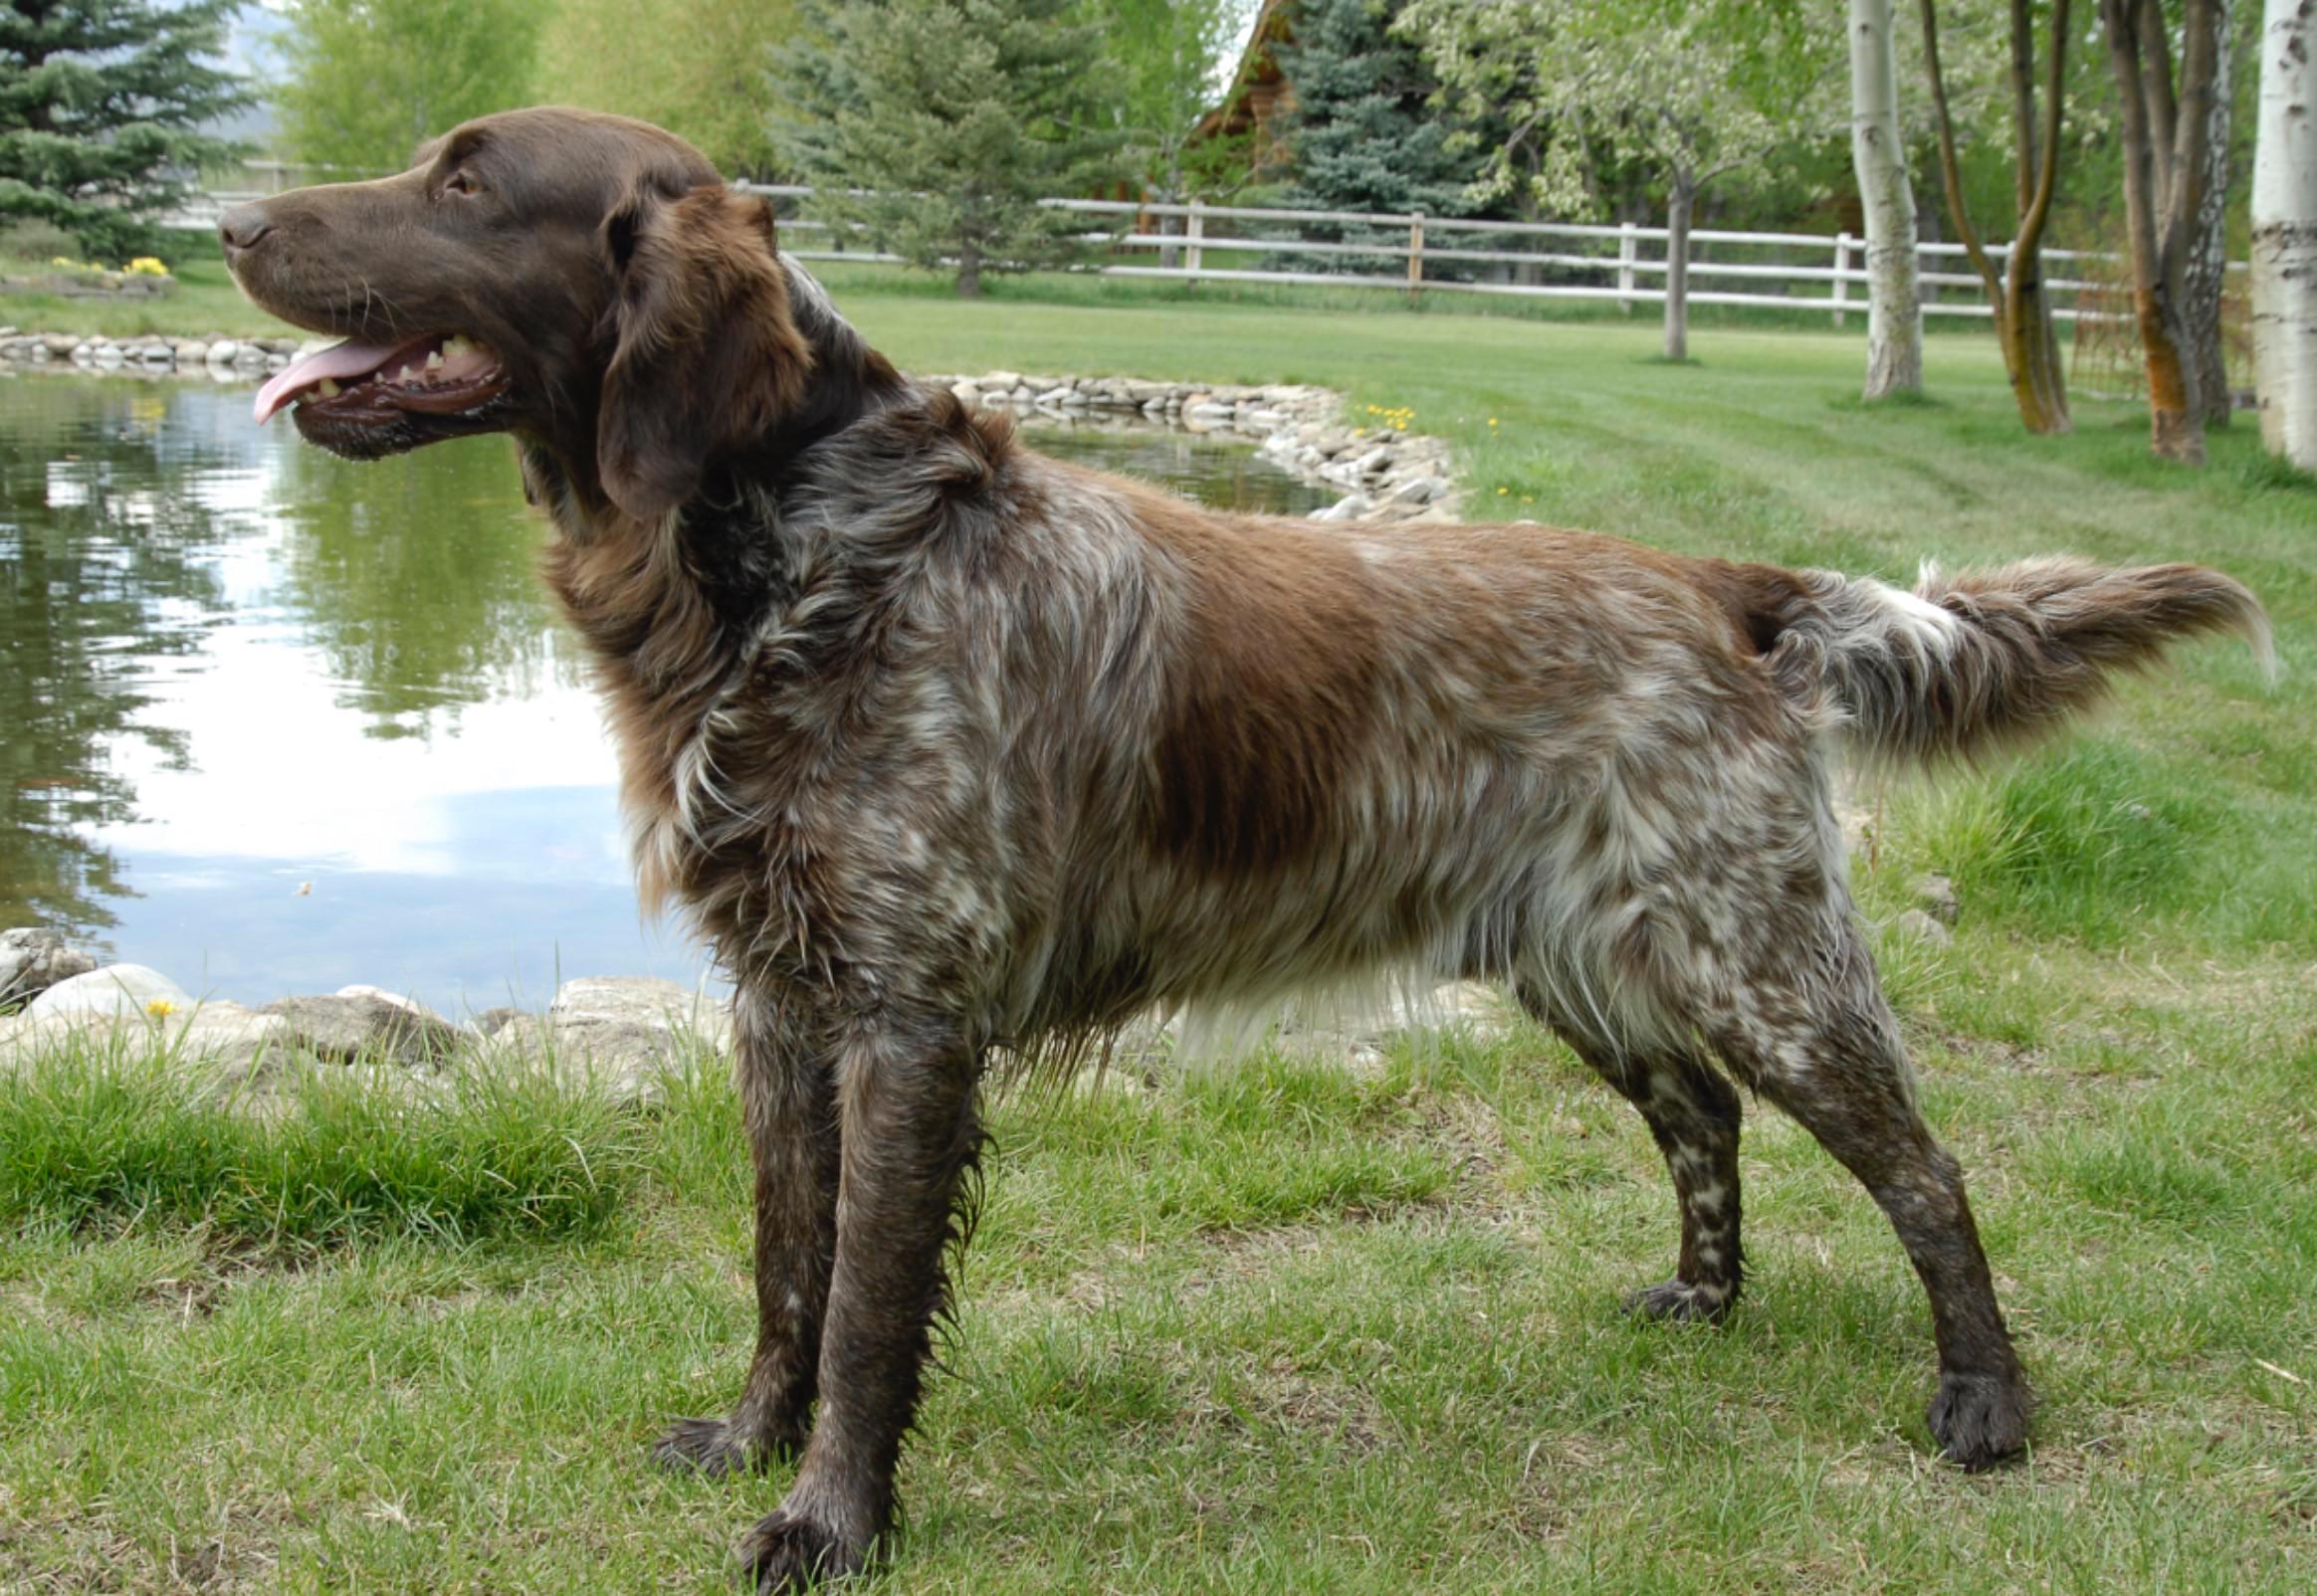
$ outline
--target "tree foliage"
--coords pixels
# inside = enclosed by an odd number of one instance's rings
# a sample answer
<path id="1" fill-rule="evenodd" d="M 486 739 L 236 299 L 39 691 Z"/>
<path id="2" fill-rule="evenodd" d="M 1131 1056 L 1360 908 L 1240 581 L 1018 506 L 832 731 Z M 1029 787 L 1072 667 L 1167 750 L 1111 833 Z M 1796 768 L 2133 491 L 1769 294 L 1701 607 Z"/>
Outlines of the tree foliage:
<path id="1" fill-rule="evenodd" d="M 1083 0 L 1080 13 L 1102 38 L 1111 88 L 1101 107 L 1108 125 L 1122 137 L 1128 166 L 1160 198 L 1175 200 L 1188 192 L 1208 192 L 1225 181 L 1225 172 L 1243 163 L 1244 152 L 1220 140 L 1196 138 L 1196 130 L 1235 52 L 1250 10 L 1249 0 Z"/>
<path id="2" fill-rule="evenodd" d="M 251 100 L 243 81 L 213 65 L 238 0 L 193 0 L 167 5 L 149 0 L 16 0 L 0 6 L 0 217 L 39 219 L 72 235 L 86 255 L 114 260 L 165 248 L 152 219 L 181 202 L 203 164 L 229 157 L 233 147 L 203 130 Z"/>
<path id="3" fill-rule="evenodd" d="M 1442 85 L 1415 44 L 1393 32 L 1394 10 L 1383 0 L 1308 0 L 1298 9 L 1295 42 L 1276 53 L 1295 100 L 1284 129 L 1294 176 L 1282 197 L 1286 204 L 1325 209 L 1465 215 L 1477 161 L 1457 147 L 1452 120 L 1437 113 L 1431 102 Z"/>
<path id="4" fill-rule="evenodd" d="M 796 7 L 788 0 L 559 0 L 541 38 L 540 77 L 544 98 L 653 121 L 694 143 L 728 175 L 769 178 L 785 174 L 770 129 L 785 100 L 774 65 L 775 51 L 795 35 Z"/>
<path id="5" fill-rule="evenodd" d="M 367 171 L 401 170 L 419 142 L 471 117 L 533 101 L 540 34 L 549 12 L 530 0 L 298 0 L 284 47 L 290 76 L 275 94 L 286 151 L 301 162 Z"/>
<path id="6" fill-rule="evenodd" d="M 1419 44 L 1443 86 L 1445 100 L 1474 122 L 1492 113 L 1502 127 L 1481 175 L 1482 192 L 1495 197 L 1527 189 L 1545 211 L 1564 216 L 1598 212 L 1604 199 L 1603 166 L 1620 159 L 1643 162 L 1666 184 L 1680 177 L 1696 188 L 1729 171 L 1754 165 L 1797 140 L 1829 135 L 1841 125 L 1841 112 L 1828 94 L 1838 86 L 1842 36 L 1796 0 L 1414 0 L 1400 13 L 1398 32 Z"/>
<path id="7" fill-rule="evenodd" d="M 1121 138 L 1099 110 L 1108 92 L 1098 68 L 1100 41 L 1095 28 L 1070 21 L 1071 0 L 813 0 L 799 45 L 783 56 L 795 98 L 783 150 L 821 191 L 816 204 L 824 216 L 858 226 L 869 241 L 925 270 L 954 270 L 960 296 L 976 295 L 984 274 L 1057 266 L 1077 256 L 1085 218 L 1037 205 L 1040 197 L 1088 193 L 1118 173 Z"/>

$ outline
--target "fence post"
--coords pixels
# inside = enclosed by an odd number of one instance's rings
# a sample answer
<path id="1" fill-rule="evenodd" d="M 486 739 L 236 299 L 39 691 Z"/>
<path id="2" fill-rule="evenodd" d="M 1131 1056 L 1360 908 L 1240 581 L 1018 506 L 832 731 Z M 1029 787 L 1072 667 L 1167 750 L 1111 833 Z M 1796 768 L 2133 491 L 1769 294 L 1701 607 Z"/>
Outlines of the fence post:
<path id="1" fill-rule="evenodd" d="M 1636 225 L 1629 221 L 1620 224 L 1617 280 L 1619 312 L 1629 314 L 1633 307 L 1632 296 L 1635 288 L 1637 249 Z"/>
<path id="2" fill-rule="evenodd" d="M 1418 211 L 1411 217 L 1407 261 L 1407 290 L 1411 302 L 1420 295 L 1423 278 L 1424 214 Z"/>
<path id="3" fill-rule="evenodd" d="M 1844 327 L 1846 318 L 1844 305 L 1848 298 L 1847 290 L 1848 282 L 1846 274 L 1851 270 L 1853 237 L 1844 230 L 1837 234 L 1834 259 L 1836 275 L 1833 281 L 1831 297 L 1836 305 L 1832 313 L 1832 325 L 1837 328 Z"/>
<path id="4" fill-rule="evenodd" d="M 1201 272 L 1203 252 L 1199 243 L 1204 234 L 1204 208 L 1202 202 L 1194 198 L 1190 202 L 1185 232 L 1186 242 L 1185 259 L 1188 272 L 1195 275 Z"/>

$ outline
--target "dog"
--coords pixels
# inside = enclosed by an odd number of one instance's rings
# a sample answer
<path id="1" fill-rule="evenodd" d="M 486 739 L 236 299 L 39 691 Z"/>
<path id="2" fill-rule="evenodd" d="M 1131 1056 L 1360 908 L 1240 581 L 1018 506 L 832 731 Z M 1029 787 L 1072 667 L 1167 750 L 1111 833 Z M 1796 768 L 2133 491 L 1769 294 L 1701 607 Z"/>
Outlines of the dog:
<path id="1" fill-rule="evenodd" d="M 689 915 L 733 980 L 738 1080 L 754 1169 L 756 1341 L 740 1398 L 727 1417 L 679 1422 L 656 1447 L 664 1463 L 724 1473 L 798 1454 L 792 1487 L 741 1547 L 764 1590 L 861 1568 L 894 1521 L 894 1483 L 981 1144 L 976 1089 L 992 1059 L 1063 1068 L 1155 1005 L 1257 1005 L 1385 969 L 1498 981 L 1639 1110 L 1669 1164 L 1682 1235 L 1674 1277 L 1629 1298 L 1645 1315 L 1718 1319 L 1740 1292 L 1739 1085 L 1799 1119 L 1883 1207 L 1930 1297 L 1940 1371 L 1928 1427 L 1947 1458 L 1979 1470 L 2022 1448 L 2030 1404 L 1955 1161 L 1931 1136 L 1849 894 L 1829 775 L 1842 748 L 1901 766 L 1972 758 L 2052 729 L 2178 638 L 2226 629 L 2266 649 L 2264 612 L 2237 582 L 2191 564 L 2120 570 L 2054 557 L 1915 585 L 1679 556 L 1599 535 L 1528 526 L 1344 527 L 1219 513 L 1022 449 L 1007 423 L 902 377 L 777 246 L 773 215 L 672 134 L 607 115 L 543 107 L 474 120 L 424 145 L 401 176 L 298 190 L 233 208 L 220 223 L 231 271 L 259 306 L 344 343 L 295 363 L 260 390 L 259 420 L 290 404 L 305 439 L 356 459 L 488 431 L 514 434 L 527 495 L 556 528 L 544 574 L 590 654 L 616 745 L 643 898 Z"/>

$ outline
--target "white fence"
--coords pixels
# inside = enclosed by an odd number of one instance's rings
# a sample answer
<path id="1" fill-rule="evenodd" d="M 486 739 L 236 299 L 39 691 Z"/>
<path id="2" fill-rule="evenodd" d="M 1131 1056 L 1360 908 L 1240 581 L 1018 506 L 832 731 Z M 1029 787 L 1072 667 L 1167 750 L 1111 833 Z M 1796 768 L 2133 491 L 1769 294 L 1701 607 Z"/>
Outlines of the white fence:
<path id="1" fill-rule="evenodd" d="M 1377 287 L 1411 293 L 1458 293 L 1616 302 L 1621 308 L 1664 301 L 1669 231 L 1663 227 L 1512 222 L 1399 214 L 1050 198 L 1047 207 L 1121 220 L 1120 230 L 1089 231 L 1086 243 L 1147 260 L 1111 261 L 1090 269 L 1106 276 L 1164 280 Z M 1843 231 L 1834 235 L 1694 229 L 1689 233 L 1689 303 L 1824 311 L 1836 326 L 1866 307 L 1864 239 Z M 1992 310 L 1961 244 L 1926 242 L 1918 247 L 1925 314 L 1990 318 Z M 846 246 L 844 227 L 799 214 L 781 219 L 783 234 L 805 233 L 810 241 L 782 246 L 800 259 L 898 264 L 901 256 Z M 2076 305 L 2075 299 L 2113 286 L 2088 277 L 2046 277 L 2058 320 L 2104 313 Z M 1397 271 L 1315 271 L 1295 264 L 1296 257 L 1394 259 Z M 2045 248 L 2042 259 L 2052 269 L 2117 259 L 2104 253 Z M 815 191 L 807 186 L 736 184 L 778 201 L 808 202 Z M 1360 241 L 1303 237 L 1313 229 L 1366 232 Z M 1989 244 L 1991 258 L 2004 260 L 2009 244 Z"/>
<path id="2" fill-rule="evenodd" d="M 1085 244 L 1112 257 L 1086 269 L 1105 276 L 1158 280 L 1376 287 L 1412 294 L 1471 294 L 1613 302 L 1623 308 L 1663 302 L 1669 233 L 1665 228 L 1478 220 L 1397 214 L 1052 198 L 1041 204 L 1090 218 Z M 1826 312 L 1837 327 L 1866 303 L 1864 241 L 1857 236 L 1693 229 L 1689 236 L 1689 302 Z M 1993 313 L 1959 243 L 1924 243 L 1918 256 L 1925 314 L 1986 318 Z M 310 180 L 374 175 L 252 161 L 250 189 L 208 191 L 171 220 L 173 225 L 209 229 L 225 207 Z M 784 248 L 801 260 L 899 264 L 901 257 L 850 243 L 856 231 L 807 214 L 783 215 Z M 2080 302 L 2109 285 L 2088 276 L 2047 277 L 2058 319 L 2107 314 Z M 807 186 L 739 183 L 735 187 L 773 199 L 784 212 L 806 208 L 815 191 Z M 2097 252 L 2045 249 L 2044 262 L 2054 273 L 2115 258 Z M 1350 271 L 1313 270 L 1325 258 L 1344 258 Z M 1990 244 L 1991 257 L 2004 259 L 2008 244 Z"/>

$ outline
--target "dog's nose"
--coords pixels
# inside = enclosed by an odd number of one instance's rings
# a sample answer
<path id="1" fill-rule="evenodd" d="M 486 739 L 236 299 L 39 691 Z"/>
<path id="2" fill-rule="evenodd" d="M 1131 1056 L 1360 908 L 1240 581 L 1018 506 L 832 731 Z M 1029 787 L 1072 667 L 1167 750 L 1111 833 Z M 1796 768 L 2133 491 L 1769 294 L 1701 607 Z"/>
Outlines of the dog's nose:
<path id="1" fill-rule="evenodd" d="M 219 232 L 224 245 L 228 250 L 245 250 L 254 246 L 272 230 L 272 223 L 261 204 L 244 203 L 227 210 L 220 219 Z"/>

